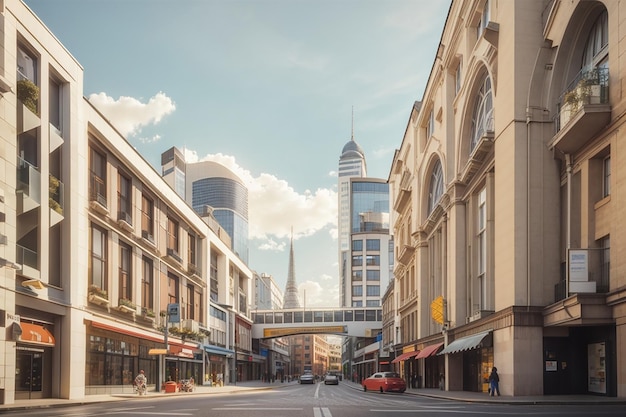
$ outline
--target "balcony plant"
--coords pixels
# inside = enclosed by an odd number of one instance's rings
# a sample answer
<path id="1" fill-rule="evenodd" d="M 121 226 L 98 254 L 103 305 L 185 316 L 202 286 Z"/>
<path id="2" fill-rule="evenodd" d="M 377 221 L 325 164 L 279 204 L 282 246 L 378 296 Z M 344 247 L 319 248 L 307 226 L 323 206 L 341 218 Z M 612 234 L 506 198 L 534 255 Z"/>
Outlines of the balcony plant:
<path id="1" fill-rule="evenodd" d="M 107 291 L 103 289 L 96 285 L 91 285 L 88 290 L 89 295 L 96 296 L 105 300 L 108 300 L 108 295 Z"/>
<path id="2" fill-rule="evenodd" d="M 149 318 L 155 318 L 155 313 L 152 309 L 144 307 L 142 307 L 142 315 Z"/>
<path id="3" fill-rule="evenodd" d="M 35 114 L 38 114 L 38 103 L 39 95 L 40 91 L 38 86 L 28 79 L 22 79 L 17 82 L 17 97 L 29 110 Z"/>
<path id="4" fill-rule="evenodd" d="M 49 177 L 49 204 L 50 208 L 60 214 L 63 214 L 63 210 L 59 202 L 55 198 L 59 198 L 59 192 L 60 180 L 51 175 Z"/>
<path id="5" fill-rule="evenodd" d="M 136 304 L 134 303 L 130 300 L 126 298 L 120 298 L 119 301 L 119 305 L 122 306 L 127 307 L 134 310 L 135 308 L 136 310 Z"/>

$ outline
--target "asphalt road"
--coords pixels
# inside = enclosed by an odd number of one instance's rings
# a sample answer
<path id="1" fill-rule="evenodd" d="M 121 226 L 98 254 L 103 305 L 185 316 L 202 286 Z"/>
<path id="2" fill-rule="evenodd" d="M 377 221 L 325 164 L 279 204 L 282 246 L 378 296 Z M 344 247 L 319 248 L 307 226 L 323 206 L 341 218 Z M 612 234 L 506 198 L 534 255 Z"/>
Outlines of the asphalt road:
<path id="1" fill-rule="evenodd" d="M 10 416 L 69 417 L 124 416 L 132 417 L 145 416 L 249 417 L 394 417 L 422 415 L 428 416 L 520 416 L 525 415 L 554 417 L 559 416 L 626 416 L 626 405 L 520 405 L 467 403 L 394 393 L 364 392 L 344 384 L 326 386 L 322 383 L 311 385 L 290 384 L 274 390 L 220 394 L 167 397 L 146 397 L 114 402 L 51 408 L 12 411 L 5 414 Z"/>

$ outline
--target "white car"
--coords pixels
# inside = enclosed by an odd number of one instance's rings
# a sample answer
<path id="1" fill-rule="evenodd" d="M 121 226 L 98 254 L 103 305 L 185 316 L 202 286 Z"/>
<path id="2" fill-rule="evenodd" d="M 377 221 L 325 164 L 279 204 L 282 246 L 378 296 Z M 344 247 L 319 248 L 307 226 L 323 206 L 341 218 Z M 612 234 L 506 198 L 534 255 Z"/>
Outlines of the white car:
<path id="1" fill-rule="evenodd" d="M 299 383 L 302 384 L 314 384 L 315 382 L 314 374 L 305 372 L 304 374 L 300 375 L 299 379 Z"/>

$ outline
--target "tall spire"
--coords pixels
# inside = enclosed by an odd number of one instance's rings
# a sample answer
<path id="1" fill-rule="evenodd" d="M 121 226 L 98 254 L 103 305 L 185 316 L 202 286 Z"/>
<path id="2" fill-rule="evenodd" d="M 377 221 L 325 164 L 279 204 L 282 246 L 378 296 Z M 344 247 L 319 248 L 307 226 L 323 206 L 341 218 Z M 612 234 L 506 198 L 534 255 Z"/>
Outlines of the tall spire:
<path id="1" fill-rule="evenodd" d="M 291 234 L 291 238 L 290 251 L 288 273 L 288 278 L 286 286 L 284 299 L 283 306 L 284 309 L 295 309 L 300 308 L 300 304 L 298 296 L 298 290 L 296 282 L 295 273 L 294 257 L 293 242 L 293 228 L 292 226 Z"/>

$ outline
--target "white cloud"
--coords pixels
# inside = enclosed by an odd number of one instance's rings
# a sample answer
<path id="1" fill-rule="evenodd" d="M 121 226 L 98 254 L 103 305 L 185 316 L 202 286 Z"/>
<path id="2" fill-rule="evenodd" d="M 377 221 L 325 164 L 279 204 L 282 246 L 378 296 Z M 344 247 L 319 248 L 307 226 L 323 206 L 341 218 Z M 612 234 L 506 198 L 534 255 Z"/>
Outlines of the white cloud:
<path id="1" fill-rule="evenodd" d="M 162 92 L 157 93 L 156 95 L 149 99 L 147 103 L 143 103 L 136 98 L 125 96 L 120 96 L 117 100 L 109 96 L 105 92 L 90 94 L 89 100 L 104 116 L 108 118 L 111 122 L 120 132 L 124 137 L 135 136 L 141 132 L 142 127 L 157 124 L 166 116 L 175 111 L 176 107 L 173 101 Z"/>
<path id="2" fill-rule="evenodd" d="M 157 134 L 150 138 L 151 137 L 140 137 L 139 140 L 141 143 L 146 144 L 158 142 L 161 138 L 161 136 Z"/>
<path id="3" fill-rule="evenodd" d="M 319 281 L 306 280 L 298 285 L 298 291 L 302 305 L 308 307 L 329 307 L 336 308 L 339 304 L 339 290 L 336 279 L 328 275 L 323 275 Z"/>
<path id="4" fill-rule="evenodd" d="M 330 189 L 320 188 L 314 191 L 306 190 L 301 193 L 296 191 L 284 180 L 280 179 L 273 175 L 265 173 L 255 176 L 237 164 L 235 157 L 221 154 L 210 154 L 200 158 L 195 151 L 183 148 L 182 152 L 187 162 L 212 161 L 222 164 L 237 174 L 248 187 L 249 207 L 249 238 L 254 239 L 259 239 L 263 241 L 259 248 L 265 250 L 284 251 L 285 243 L 277 243 L 273 238 L 280 238 L 290 237 L 293 227 L 294 239 L 312 235 L 327 228 L 331 230 L 336 229 L 337 215 L 337 195 L 335 191 Z"/>

